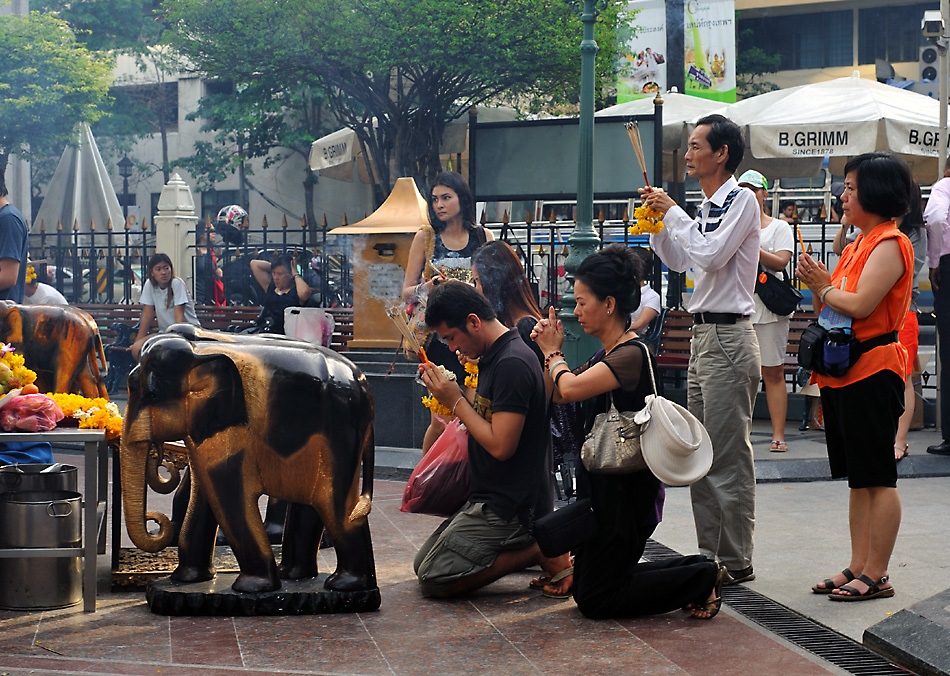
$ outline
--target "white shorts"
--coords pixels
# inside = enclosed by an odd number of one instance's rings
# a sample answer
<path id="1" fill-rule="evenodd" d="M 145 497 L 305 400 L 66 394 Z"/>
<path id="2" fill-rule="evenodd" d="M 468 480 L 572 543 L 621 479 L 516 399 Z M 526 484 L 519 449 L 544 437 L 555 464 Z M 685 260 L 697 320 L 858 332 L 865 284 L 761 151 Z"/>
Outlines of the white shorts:
<path id="1" fill-rule="evenodd" d="M 784 365 L 787 349 L 790 317 L 782 317 L 778 321 L 758 324 L 753 324 L 756 334 L 760 349 L 761 366 L 767 367 Z"/>

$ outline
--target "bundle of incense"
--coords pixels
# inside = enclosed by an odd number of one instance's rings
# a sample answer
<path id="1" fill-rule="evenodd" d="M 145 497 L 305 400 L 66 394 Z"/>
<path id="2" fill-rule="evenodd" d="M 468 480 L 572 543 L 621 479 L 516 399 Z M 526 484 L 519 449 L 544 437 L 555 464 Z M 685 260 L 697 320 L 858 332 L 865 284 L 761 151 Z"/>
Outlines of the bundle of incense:
<path id="1" fill-rule="evenodd" d="M 647 175 L 644 153 L 637 123 L 635 122 L 628 122 L 624 125 L 628 134 L 644 178 L 646 187 L 650 188 L 650 184 Z"/>
<path id="2" fill-rule="evenodd" d="M 424 363 L 428 364 L 430 363 L 423 348 L 409 326 L 407 317 L 404 311 L 399 306 L 394 306 L 387 309 L 387 314 L 396 325 L 410 349 L 417 354 Z"/>
<path id="3" fill-rule="evenodd" d="M 796 229 L 799 241 L 801 248 L 801 253 L 804 254 L 806 253 L 806 249 L 805 247 L 800 229 Z"/>

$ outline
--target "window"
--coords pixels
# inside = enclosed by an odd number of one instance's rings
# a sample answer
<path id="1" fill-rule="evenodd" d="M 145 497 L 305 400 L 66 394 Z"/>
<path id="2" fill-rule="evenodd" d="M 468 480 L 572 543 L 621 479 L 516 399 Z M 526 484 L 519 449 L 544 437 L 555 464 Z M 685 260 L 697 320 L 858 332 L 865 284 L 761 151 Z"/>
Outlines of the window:
<path id="1" fill-rule="evenodd" d="M 859 64 L 873 64 L 877 58 L 891 63 L 906 62 L 916 62 L 919 57 L 919 47 L 927 44 L 921 33 L 921 20 L 925 10 L 939 9 L 939 1 L 894 7 L 880 7 L 859 9 L 859 33 L 858 52 Z"/>
<path id="2" fill-rule="evenodd" d="M 738 22 L 738 32 L 751 30 L 751 46 L 757 47 L 769 54 L 781 54 L 781 70 L 790 70 L 844 66 L 852 65 L 853 26 L 851 10 L 791 15 L 772 15 L 755 18 L 740 18 Z"/>

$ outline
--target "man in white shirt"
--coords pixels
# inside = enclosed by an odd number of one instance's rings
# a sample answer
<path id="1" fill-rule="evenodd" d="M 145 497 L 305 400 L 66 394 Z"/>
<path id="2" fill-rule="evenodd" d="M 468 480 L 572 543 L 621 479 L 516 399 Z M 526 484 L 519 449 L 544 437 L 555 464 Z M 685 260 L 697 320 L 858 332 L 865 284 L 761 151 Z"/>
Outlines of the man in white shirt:
<path id="1" fill-rule="evenodd" d="M 950 227 L 947 222 L 950 208 L 950 164 L 943 177 L 933 185 L 924 214 L 928 238 L 927 261 L 934 298 L 934 312 L 936 319 L 940 365 L 939 371 L 940 411 L 940 423 L 943 441 L 926 449 L 929 454 L 950 455 Z"/>
<path id="2" fill-rule="evenodd" d="M 25 290 L 24 304 L 43 305 L 67 305 L 69 301 L 53 286 L 40 282 L 34 281 L 31 283 L 26 283 Z"/>
<path id="3" fill-rule="evenodd" d="M 739 128 L 722 115 L 710 115 L 700 119 L 690 137 L 685 157 L 688 174 L 697 178 L 706 196 L 694 220 L 660 188 L 640 188 L 642 200 L 663 214 L 664 230 L 651 236 L 651 246 L 671 270 L 684 271 L 692 266 L 695 282 L 688 308 L 694 319 L 688 375 L 688 409 L 704 423 L 713 443 L 714 461 L 707 476 L 690 487 L 700 552 L 719 561 L 729 570 L 728 584 L 754 580 L 752 562 L 755 492 L 755 476 L 750 438 L 753 405 L 760 375 L 759 348 L 750 318 L 754 310 L 753 292 L 759 257 L 760 211 L 753 192 L 739 186 L 733 174 L 743 158 L 744 145 Z"/>

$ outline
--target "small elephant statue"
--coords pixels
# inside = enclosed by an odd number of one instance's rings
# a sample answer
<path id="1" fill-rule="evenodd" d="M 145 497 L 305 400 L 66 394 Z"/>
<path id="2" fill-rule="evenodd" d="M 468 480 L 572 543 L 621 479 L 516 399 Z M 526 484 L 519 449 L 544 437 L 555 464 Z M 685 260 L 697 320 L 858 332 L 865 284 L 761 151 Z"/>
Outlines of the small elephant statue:
<path id="1" fill-rule="evenodd" d="M 279 590 L 282 579 L 302 579 L 317 576 L 317 554 L 324 526 L 332 538 L 337 554 L 337 569 L 323 582 L 326 589 L 345 592 L 376 589 L 376 574 L 367 515 L 371 508 L 375 450 L 373 397 L 365 377 L 351 361 L 330 350 L 285 337 L 235 336 L 176 324 L 145 342 L 139 363 L 129 375 L 129 395 L 120 446 L 122 488 L 128 532 L 135 546 L 153 553 L 169 545 L 175 531 L 166 514 L 145 511 L 145 483 L 162 492 L 173 490 L 179 475 L 164 479 L 158 471 L 162 458 L 151 449 L 165 441 L 183 440 L 189 453 L 191 488 L 188 508 L 179 536 L 179 562 L 171 578 L 185 583 L 214 578 L 213 555 L 218 523 L 224 531 L 241 569 L 232 589 L 246 594 Z M 291 502 L 284 534 L 281 565 L 277 566 L 257 505 L 262 493 Z M 152 535 L 146 528 L 146 520 L 158 522 L 160 530 Z"/>
<path id="2" fill-rule="evenodd" d="M 42 393 L 47 391 L 79 394 L 92 398 L 96 397 L 109 398 L 105 383 L 106 361 L 101 338 L 95 320 L 87 313 L 77 308 L 64 305 L 19 305 L 9 301 L 0 301 L 0 342 L 9 343 L 25 360 L 26 366 L 37 373 L 36 385 Z"/>

